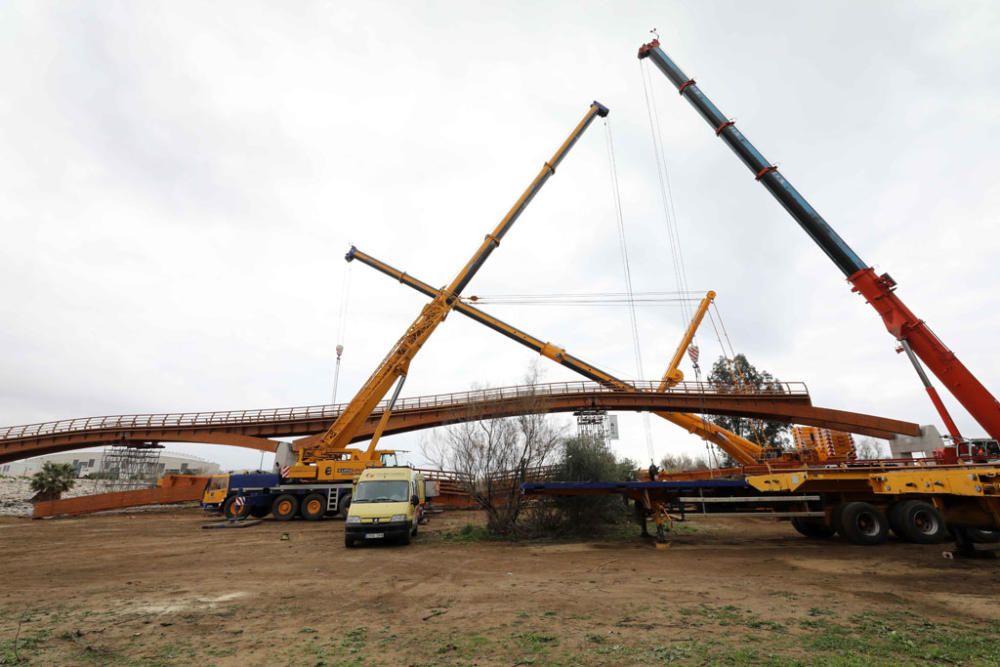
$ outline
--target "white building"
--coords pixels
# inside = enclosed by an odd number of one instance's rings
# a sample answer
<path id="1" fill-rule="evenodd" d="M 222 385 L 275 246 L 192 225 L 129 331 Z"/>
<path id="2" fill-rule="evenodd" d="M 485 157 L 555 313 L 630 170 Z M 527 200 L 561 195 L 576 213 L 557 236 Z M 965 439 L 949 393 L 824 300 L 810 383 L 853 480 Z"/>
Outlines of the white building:
<path id="1" fill-rule="evenodd" d="M 101 470 L 104 454 L 104 450 L 81 450 L 48 455 L 7 463 L 0 464 L 0 476 L 30 476 L 41 470 L 44 463 L 49 462 L 72 465 L 80 478 Z M 159 454 L 157 476 L 168 474 L 188 474 L 205 475 L 219 473 L 220 465 L 195 456 L 164 451 Z"/>

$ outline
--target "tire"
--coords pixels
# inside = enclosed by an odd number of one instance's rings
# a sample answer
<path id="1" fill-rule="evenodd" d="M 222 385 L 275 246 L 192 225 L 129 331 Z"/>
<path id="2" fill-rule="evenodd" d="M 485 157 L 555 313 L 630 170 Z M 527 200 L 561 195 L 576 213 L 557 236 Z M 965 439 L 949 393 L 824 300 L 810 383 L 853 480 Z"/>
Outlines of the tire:
<path id="1" fill-rule="evenodd" d="M 357 545 L 354 539 L 345 535 L 345 547 L 348 548 L 353 548 Z"/>
<path id="2" fill-rule="evenodd" d="M 341 497 L 338 504 L 338 515 L 346 519 L 350 506 L 352 499 L 352 495 L 349 491 Z"/>
<path id="3" fill-rule="evenodd" d="M 888 518 L 880 509 L 866 502 L 850 502 L 840 506 L 838 525 L 838 533 L 853 544 L 867 546 L 873 546 L 885 543 L 888 538 Z"/>
<path id="4" fill-rule="evenodd" d="M 229 520 L 244 519 L 249 515 L 249 504 L 245 496 L 237 495 L 231 495 L 225 501 L 223 505 L 223 514 L 225 518 Z"/>
<path id="5" fill-rule="evenodd" d="M 942 542 L 949 536 L 944 519 L 938 510 L 932 504 L 919 500 L 910 500 L 899 503 L 890 510 L 890 516 L 895 513 L 899 528 L 894 527 L 894 531 L 905 540 L 917 544 L 934 544 Z"/>
<path id="6" fill-rule="evenodd" d="M 288 521 L 294 518 L 298 509 L 298 499 L 294 496 L 290 494 L 282 494 L 277 497 L 272 505 L 272 513 L 276 521 Z"/>
<path id="7" fill-rule="evenodd" d="M 411 542 L 411 535 L 409 531 L 405 532 L 399 539 L 400 544 L 405 545 L 409 545 Z"/>
<path id="8" fill-rule="evenodd" d="M 823 539 L 832 537 L 836 531 L 821 518 L 796 517 L 791 520 L 792 526 L 803 536 L 816 539 Z"/>
<path id="9" fill-rule="evenodd" d="M 907 540 L 903 527 L 904 522 L 901 517 L 901 512 L 907 501 L 899 501 L 890 506 L 887 512 L 887 517 L 891 531 L 900 539 Z"/>
<path id="10" fill-rule="evenodd" d="M 1000 531 L 969 528 L 966 530 L 966 534 L 971 541 L 975 543 L 996 543 L 1000 542 Z"/>
<path id="11" fill-rule="evenodd" d="M 326 512 L 326 497 L 320 493 L 311 493 L 304 498 L 300 506 L 300 513 L 303 518 L 310 521 L 317 521 L 323 518 Z"/>
<path id="12" fill-rule="evenodd" d="M 250 512 L 251 516 L 255 518 L 260 519 L 268 516 L 271 512 L 270 506 L 260 507 L 254 506 L 256 507 L 251 507 Z"/>

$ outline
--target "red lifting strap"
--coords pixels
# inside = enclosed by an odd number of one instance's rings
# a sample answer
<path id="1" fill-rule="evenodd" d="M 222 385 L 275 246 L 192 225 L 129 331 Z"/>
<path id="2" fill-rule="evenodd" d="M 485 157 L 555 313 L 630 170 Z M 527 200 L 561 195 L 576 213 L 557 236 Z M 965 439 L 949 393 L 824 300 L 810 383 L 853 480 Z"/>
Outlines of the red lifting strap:
<path id="1" fill-rule="evenodd" d="M 734 121 L 729 120 L 722 123 L 716 128 L 715 132 L 718 137 L 726 128 L 735 125 Z"/>
<path id="2" fill-rule="evenodd" d="M 755 179 L 759 181 L 766 175 L 771 172 L 777 170 L 777 166 L 771 165 L 762 169 L 756 174 Z"/>
<path id="3" fill-rule="evenodd" d="M 696 83 L 694 79 L 690 79 L 680 86 L 678 90 L 679 94 L 683 95 L 686 88 Z"/>

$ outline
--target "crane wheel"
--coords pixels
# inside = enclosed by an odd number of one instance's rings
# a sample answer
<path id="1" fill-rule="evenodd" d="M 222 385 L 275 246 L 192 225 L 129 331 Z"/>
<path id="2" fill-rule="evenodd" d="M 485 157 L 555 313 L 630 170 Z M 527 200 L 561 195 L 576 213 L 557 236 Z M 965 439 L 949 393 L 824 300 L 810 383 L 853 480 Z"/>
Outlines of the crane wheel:
<path id="1" fill-rule="evenodd" d="M 223 514 L 226 519 L 233 520 L 246 518 L 249 513 L 249 504 L 245 496 L 237 495 L 232 495 L 227 498 L 223 505 Z"/>
<path id="2" fill-rule="evenodd" d="M 929 544 L 940 543 L 949 537 L 944 518 L 934 506 L 922 500 L 908 500 L 897 504 L 890 508 L 889 517 L 890 523 L 895 533 L 907 541 L 918 544 Z M 896 525 L 892 525 L 895 519 Z"/>
<path id="3" fill-rule="evenodd" d="M 839 534 L 853 544 L 868 546 L 880 545 L 886 542 L 888 538 L 888 520 L 885 514 L 875 506 L 865 502 L 854 501 L 839 506 L 837 525 Z"/>
<path id="4" fill-rule="evenodd" d="M 279 521 L 289 521 L 295 517 L 298 507 L 298 500 L 295 496 L 288 494 L 282 494 L 276 498 L 272 506 L 272 513 L 275 519 Z"/>
<path id="5" fill-rule="evenodd" d="M 793 528 L 802 535 L 810 538 L 819 539 L 831 538 L 837 532 L 821 518 L 796 517 L 791 520 Z"/>
<path id="6" fill-rule="evenodd" d="M 314 521 L 322 519 L 325 514 L 326 506 L 326 499 L 323 494 L 317 493 L 311 493 L 304 498 L 301 504 L 300 511 L 302 517 L 307 520 Z"/>

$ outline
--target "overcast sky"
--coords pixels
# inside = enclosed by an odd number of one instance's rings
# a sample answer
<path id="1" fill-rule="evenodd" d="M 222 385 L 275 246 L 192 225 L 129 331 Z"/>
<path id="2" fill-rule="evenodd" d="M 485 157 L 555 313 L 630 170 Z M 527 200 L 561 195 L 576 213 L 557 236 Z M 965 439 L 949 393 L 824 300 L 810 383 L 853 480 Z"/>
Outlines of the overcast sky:
<path id="1" fill-rule="evenodd" d="M 636 291 L 676 291 L 637 50 L 655 26 L 666 51 L 869 263 L 897 279 L 901 296 L 994 392 L 1000 392 L 1000 360 L 993 346 L 1000 326 L 1000 5 L 993 2 L 863 2 L 434 3 L 10 2 L 0 4 L 0 350 L 0 425 L 94 415 L 311 405 L 331 400 L 336 342 L 345 344 L 339 399 L 349 399 L 427 300 L 366 267 L 341 259 L 351 244 L 434 285 L 447 284 L 595 99 L 609 106 L 632 276 Z M 806 381 L 816 404 L 935 424 L 939 422 L 913 371 L 869 306 L 658 72 L 650 71 L 689 286 L 718 291 L 718 305 L 735 348 L 781 379 Z M 607 148 L 608 130 L 603 121 L 593 125 L 468 288 L 469 295 L 624 291 Z M 535 354 L 464 318 L 453 314 L 414 360 L 404 396 L 519 383 Z M 636 377 L 628 313 L 624 307 L 534 307 L 514 304 L 486 310 L 609 371 Z M 684 327 L 678 307 L 661 305 L 637 311 L 643 366 L 650 379 L 660 375 Z M 653 418 L 655 454 L 704 451 L 698 440 Z M 618 453 L 647 460 L 642 416 L 622 415 Z M 258 454 L 230 448 L 170 445 L 233 466 L 257 466 Z M 983 436 L 982 429 L 948 396 L 962 432 Z M 699 338 L 706 367 L 721 351 L 708 328 Z M 417 451 L 422 434 L 387 438 L 386 445 Z M 545 360 L 545 381 L 574 380 L 574 374 Z M 350 278 L 344 340 L 338 341 L 343 285 Z"/>

